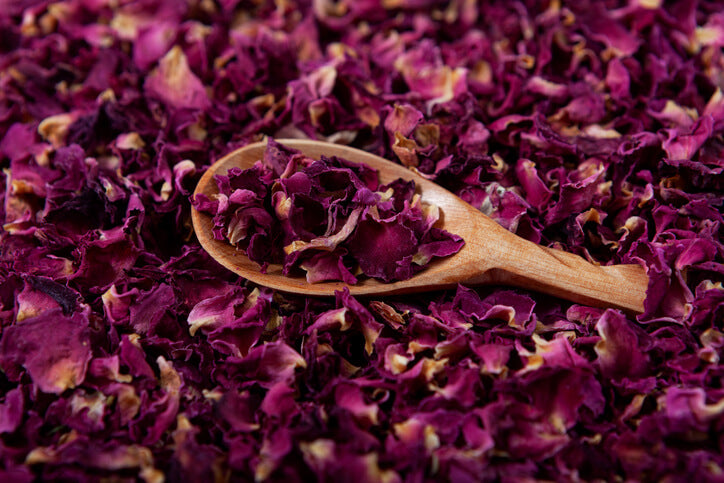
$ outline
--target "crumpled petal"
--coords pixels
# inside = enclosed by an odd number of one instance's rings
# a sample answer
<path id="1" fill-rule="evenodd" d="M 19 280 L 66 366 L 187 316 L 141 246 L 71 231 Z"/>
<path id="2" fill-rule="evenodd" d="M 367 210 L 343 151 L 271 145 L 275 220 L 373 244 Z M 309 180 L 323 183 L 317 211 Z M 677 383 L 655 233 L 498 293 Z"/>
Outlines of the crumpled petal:
<path id="1" fill-rule="evenodd" d="M 158 68 L 151 73 L 145 83 L 145 88 L 149 95 L 157 98 L 164 102 L 170 109 L 206 109 L 210 103 L 203 84 L 200 80 L 189 68 L 187 57 L 180 47 L 174 46 L 160 59 Z"/>
<path id="2" fill-rule="evenodd" d="M 37 316 L 29 318 L 5 329 L 0 340 L 0 365 L 10 378 L 17 379 L 22 373 L 21 365 L 27 372 L 40 391 L 58 394 L 83 383 L 91 357 L 90 336 L 87 316 L 81 312 L 68 316 L 64 315 L 60 309 L 54 309 Z"/>

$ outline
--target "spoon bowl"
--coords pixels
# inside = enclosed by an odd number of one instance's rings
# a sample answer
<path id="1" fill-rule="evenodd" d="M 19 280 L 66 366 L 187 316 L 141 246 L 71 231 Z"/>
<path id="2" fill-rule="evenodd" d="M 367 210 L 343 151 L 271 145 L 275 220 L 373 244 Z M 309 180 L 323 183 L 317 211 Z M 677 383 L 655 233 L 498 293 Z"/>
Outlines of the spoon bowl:
<path id="1" fill-rule="evenodd" d="M 366 165 L 378 171 L 380 183 L 387 184 L 399 178 L 414 181 L 423 201 L 438 206 L 442 215 L 436 226 L 462 237 L 466 243 L 459 252 L 446 258 L 433 260 L 420 272 L 409 279 L 386 284 L 371 278 L 360 279 L 355 286 L 340 282 L 308 283 L 304 276 L 294 277 L 282 275 L 282 265 L 270 263 L 265 273 L 261 273 L 259 265 L 225 240 L 217 240 L 212 236 L 213 221 L 211 215 L 192 209 L 192 221 L 197 238 L 204 249 L 222 265 L 250 281 L 281 291 L 316 296 L 331 296 L 336 291 L 347 287 L 353 295 L 390 295 L 452 288 L 457 285 L 504 284 L 538 291 L 588 305 L 619 308 L 631 312 L 642 312 L 648 278 L 643 267 L 639 265 L 597 266 L 578 256 L 560 250 L 543 247 L 517 236 L 450 192 L 410 170 L 380 157 L 351 147 L 311 140 L 281 139 L 280 143 L 300 151 L 309 157 L 316 159 L 323 155 L 335 156 Z M 212 165 L 201 178 L 194 193 L 212 197 L 219 192 L 213 176 L 225 173 L 233 167 L 248 168 L 263 157 L 266 141 L 245 146 L 230 153 Z"/>

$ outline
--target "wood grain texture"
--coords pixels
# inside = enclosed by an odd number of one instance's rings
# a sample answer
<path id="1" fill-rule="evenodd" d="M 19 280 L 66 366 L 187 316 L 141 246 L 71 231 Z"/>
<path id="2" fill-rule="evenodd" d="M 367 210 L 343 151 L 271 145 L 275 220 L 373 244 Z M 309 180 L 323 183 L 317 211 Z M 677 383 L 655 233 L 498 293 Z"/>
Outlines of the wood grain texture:
<path id="1" fill-rule="evenodd" d="M 285 277 L 281 265 L 270 265 L 265 274 L 259 273 L 259 266 L 227 242 L 214 239 L 212 233 L 212 216 L 192 209 L 192 221 L 196 235 L 203 248 L 228 269 L 256 283 L 283 291 L 308 295 L 329 296 L 346 287 L 355 295 L 376 295 L 409 293 L 455 287 L 459 283 L 466 285 L 491 284 L 505 284 L 538 291 L 579 303 L 601 307 L 611 307 L 637 313 L 642 312 L 648 280 L 644 267 L 637 265 L 598 266 L 570 253 L 537 245 L 513 234 L 482 213 L 443 188 L 403 167 L 366 152 L 345 146 L 308 140 L 284 139 L 278 141 L 317 159 L 322 155 L 337 156 L 368 165 L 379 171 L 380 183 L 386 184 L 398 178 L 414 180 L 424 201 L 439 206 L 442 214 L 438 226 L 462 237 L 466 243 L 459 253 L 447 258 L 434 260 L 421 272 L 410 279 L 392 283 L 383 283 L 373 279 L 364 279 L 353 285 L 337 282 L 307 283 L 305 277 Z M 222 158 L 205 172 L 198 184 L 194 194 L 202 193 L 210 197 L 219 192 L 213 175 L 224 174 L 234 166 L 247 168 L 262 157 L 266 142 L 248 145 Z"/>

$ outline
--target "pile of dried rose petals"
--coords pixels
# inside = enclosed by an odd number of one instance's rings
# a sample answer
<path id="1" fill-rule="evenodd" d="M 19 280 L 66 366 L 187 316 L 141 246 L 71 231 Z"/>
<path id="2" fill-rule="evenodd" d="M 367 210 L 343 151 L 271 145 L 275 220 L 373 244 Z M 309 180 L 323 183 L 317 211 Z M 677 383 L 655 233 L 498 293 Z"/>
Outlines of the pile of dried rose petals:
<path id="1" fill-rule="evenodd" d="M 238 480 L 483 481 L 504 479 L 713 481 L 724 477 L 724 258 L 722 206 L 724 195 L 724 15 L 717 0 L 544 1 L 330 0 L 64 1 L 0 1 L 0 197 L 0 480 Z M 602 263 L 644 263 L 651 280 L 644 314 L 638 316 L 567 303 L 541 294 L 502 287 L 469 288 L 407 297 L 357 299 L 342 291 L 330 300 L 289 296 L 250 284 L 217 265 L 200 248 L 190 227 L 190 194 L 204 169 L 223 154 L 262 137 L 305 137 L 350 144 L 415 168 L 521 236 Z"/>
<path id="2" fill-rule="evenodd" d="M 200 211 L 213 215 L 213 235 L 215 239 L 224 240 L 240 249 L 264 271 L 270 263 L 283 263 L 283 274 L 290 276 L 303 270 L 309 283 L 325 281 L 343 281 L 349 284 L 357 284 L 357 275 L 374 277 L 384 282 L 404 280 L 422 270 L 434 257 L 445 257 L 458 252 L 464 244 L 462 238 L 435 227 L 440 217 L 439 207 L 423 202 L 415 189 L 415 182 L 398 179 L 386 185 L 380 185 L 377 172 L 370 167 L 341 158 L 323 156 L 318 160 L 306 157 L 301 152 L 269 139 L 262 158 L 249 169 L 233 168 L 227 173 L 215 176 L 218 192 L 210 197 L 200 193 L 192 199 L 192 204 Z"/>

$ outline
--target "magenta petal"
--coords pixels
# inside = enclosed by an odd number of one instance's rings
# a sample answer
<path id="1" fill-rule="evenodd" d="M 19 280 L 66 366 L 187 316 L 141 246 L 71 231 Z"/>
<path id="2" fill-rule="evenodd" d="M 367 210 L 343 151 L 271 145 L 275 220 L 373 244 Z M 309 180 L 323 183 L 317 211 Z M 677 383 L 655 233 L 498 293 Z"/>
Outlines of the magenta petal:
<path id="1" fill-rule="evenodd" d="M 279 382 L 271 387 L 268 391 L 261 404 L 260 408 L 267 416 L 275 418 L 282 421 L 286 421 L 290 420 L 298 413 L 299 409 L 295 399 L 295 390 L 283 382 Z"/>
<path id="2" fill-rule="evenodd" d="M 22 390 L 23 389 L 17 388 L 6 392 L 3 403 L 0 403 L 0 433 L 12 433 L 19 427 L 23 420 L 24 408 L 24 398 Z"/>
<path id="3" fill-rule="evenodd" d="M 416 240 L 412 230 L 404 226 L 392 223 L 376 221 L 368 218 L 360 222 L 357 229 L 350 239 L 349 248 L 351 253 L 358 261 L 363 272 L 367 275 L 373 277 L 378 277 L 385 281 L 390 281 L 394 275 L 398 263 L 405 257 L 414 254 Z"/>
<path id="4" fill-rule="evenodd" d="M 341 257 L 333 252 L 320 252 L 301 263 L 300 267 L 307 272 L 306 278 L 309 283 L 315 283 L 323 281 L 340 280 L 349 284 L 355 284 L 357 279 L 344 264 Z"/>
<path id="5" fill-rule="evenodd" d="M 259 428 L 254 413 L 255 406 L 249 394 L 237 394 L 234 392 L 226 392 L 217 405 L 218 410 L 222 417 L 226 419 L 231 426 L 233 430 L 241 432 L 249 432 Z"/>
<path id="6" fill-rule="evenodd" d="M 384 124 L 385 128 L 393 137 L 395 133 L 399 133 L 403 136 L 409 136 L 417 125 L 419 123 L 423 120 L 424 116 L 421 112 L 412 106 L 407 104 L 396 104 L 386 118 Z"/>
<path id="7" fill-rule="evenodd" d="M 169 22 L 161 22 L 157 24 L 153 24 L 140 34 L 138 40 L 134 43 L 133 56 L 133 60 L 139 68 L 144 70 L 148 68 L 155 62 L 168 52 L 176 35 L 177 31 L 176 25 Z"/>
<path id="8" fill-rule="evenodd" d="M 264 384 L 270 386 L 278 382 L 291 381 L 297 371 L 306 368 L 307 364 L 304 358 L 295 350 L 282 342 L 272 342 L 252 348 L 247 355 L 242 358 L 229 358 L 229 372 L 255 378 Z"/>
<path id="9" fill-rule="evenodd" d="M 5 329 L 0 344 L 0 364 L 7 373 L 19 375 L 18 366 L 23 366 L 39 389 L 45 392 L 59 394 L 70 388 L 76 387 L 83 382 L 91 355 L 87 316 L 79 313 L 67 317 L 57 309 L 36 317 L 27 319 Z"/>
<path id="10" fill-rule="evenodd" d="M 682 160 L 691 159 L 697 152 L 708 138 L 712 135 L 713 127 L 713 120 L 711 116 L 704 116 L 689 129 L 687 128 L 673 129 L 668 131 L 668 139 L 664 140 L 662 146 L 668 157 L 673 160 Z"/>
<path id="11" fill-rule="evenodd" d="M 149 95 L 157 98 L 164 102 L 169 108 L 176 109 L 188 108 L 197 109 L 204 109 L 208 107 L 210 102 L 206 93 L 204 86 L 196 75 L 190 70 L 186 56 L 180 47 L 175 46 L 160 60 L 159 67 L 150 74 L 145 84 L 145 88 Z"/>
<path id="12" fill-rule="evenodd" d="M 378 415 L 379 409 L 376 404 L 366 401 L 363 393 L 358 386 L 350 384 L 339 384 L 335 390 L 335 398 L 337 406 L 348 411 L 364 426 L 373 425 L 378 424 Z"/>
<path id="13" fill-rule="evenodd" d="M 622 377 L 637 378 L 646 375 L 649 371 L 649 359 L 643 350 L 643 336 L 624 315 L 617 311 L 607 310 L 595 325 L 601 337 L 595 348 L 602 372 L 609 377 L 618 378 Z"/>
<path id="14" fill-rule="evenodd" d="M 120 361 L 127 367 L 132 375 L 139 378 L 143 376 L 154 379 L 155 375 L 151 367 L 146 359 L 146 355 L 143 350 L 142 346 L 138 343 L 136 338 L 131 339 L 128 335 L 124 335 L 121 340 L 120 345 Z"/>

